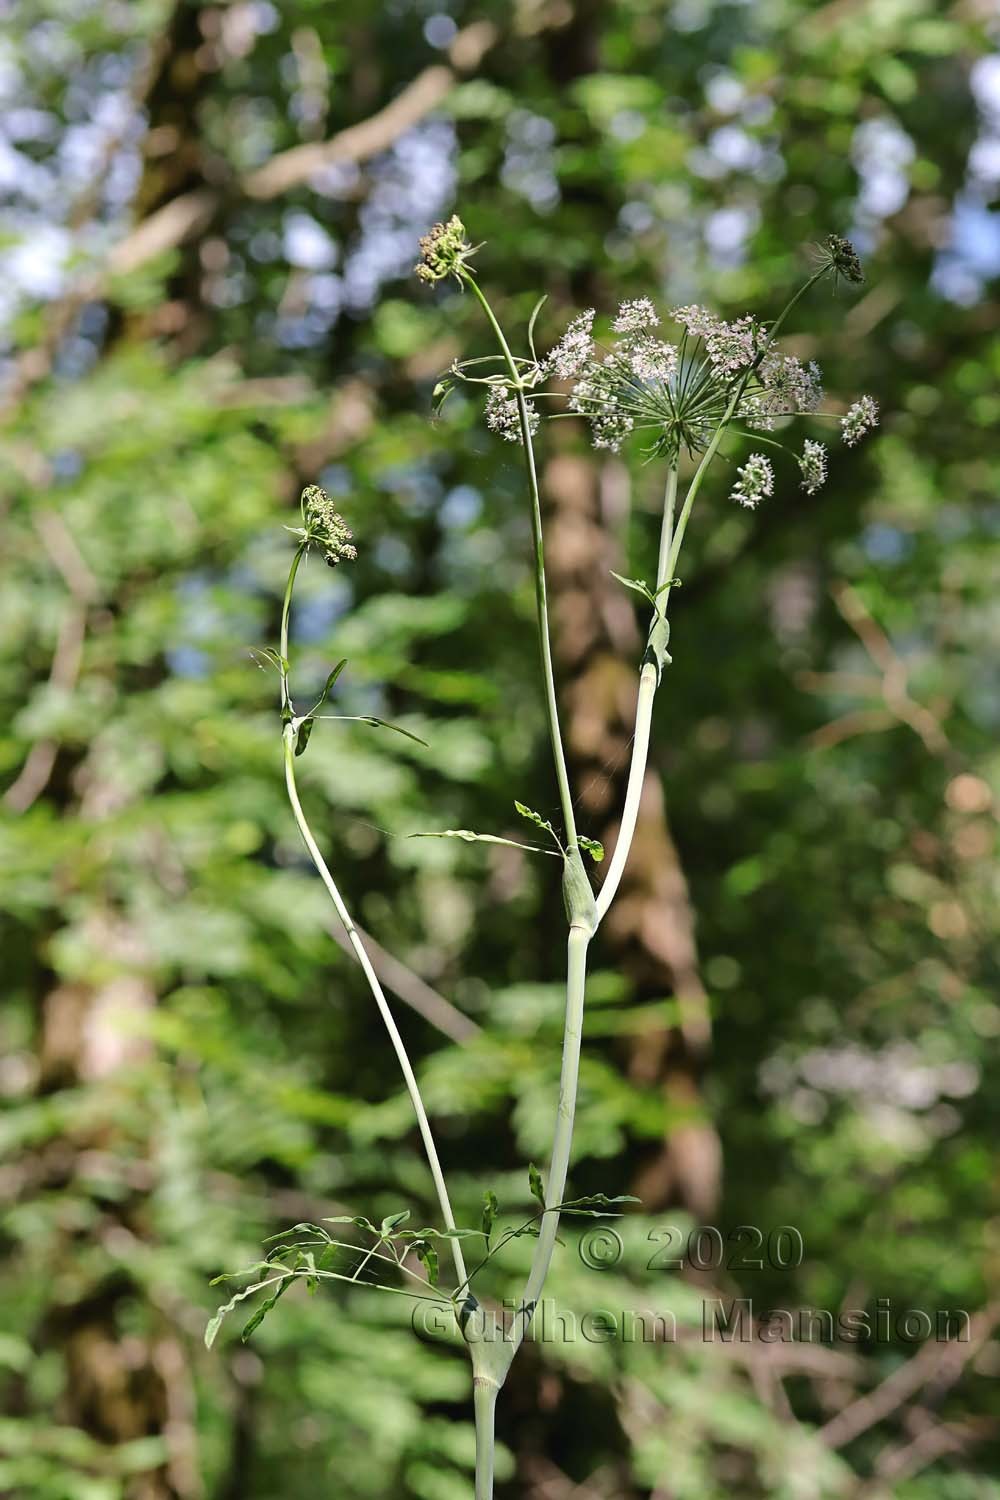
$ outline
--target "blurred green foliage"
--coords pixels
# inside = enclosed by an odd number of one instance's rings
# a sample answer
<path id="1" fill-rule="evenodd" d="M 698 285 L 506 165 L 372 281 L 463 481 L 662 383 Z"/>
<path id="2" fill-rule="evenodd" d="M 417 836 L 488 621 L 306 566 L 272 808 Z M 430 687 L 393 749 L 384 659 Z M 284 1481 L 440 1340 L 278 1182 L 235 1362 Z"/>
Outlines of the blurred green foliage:
<path id="1" fill-rule="evenodd" d="M 31 0 L 7 16 L 13 205 L 6 247 L 9 362 L 46 342 L 56 284 L 27 274 L 69 245 L 71 287 L 124 235 L 138 183 L 139 217 L 207 183 L 216 200 L 207 226 L 81 299 L 47 376 L 19 394 L 2 434 L 2 854 L 4 1242 L 0 1491 L 41 1500 L 266 1499 L 308 1494 L 465 1500 L 473 1461 L 468 1363 L 449 1342 L 414 1335 L 395 1298 L 295 1288 L 244 1349 L 230 1326 L 210 1353 L 201 1346 L 214 1274 L 257 1259 L 264 1235 L 328 1212 L 435 1214 L 407 1104 L 360 975 L 334 942 L 324 893 L 303 858 L 283 796 L 273 674 L 258 671 L 248 650 L 273 642 L 301 484 L 325 484 L 353 526 L 361 558 L 350 570 L 304 569 L 292 643 L 303 691 L 349 657 L 337 695 L 345 713 L 386 715 L 430 744 L 324 722 L 300 765 L 306 805 L 359 920 L 483 1029 L 460 1047 L 400 1005 L 464 1224 L 478 1222 L 485 1187 L 513 1212 L 528 1203 L 525 1162 L 546 1149 L 559 1062 L 559 890 L 546 860 L 407 833 L 442 827 L 523 833 L 512 799 L 555 813 L 534 664 L 533 601 L 518 454 L 489 438 L 464 395 L 427 421 L 434 379 L 453 357 L 486 349 L 477 311 L 453 286 L 431 293 L 407 276 L 417 234 L 458 203 L 506 321 L 524 321 L 544 291 L 543 339 L 577 308 L 636 294 L 772 313 L 801 277 L 805 246 L 832 231 L 857 235 L 869 274 L 860 296 L 815 297 L 792 347 L 823 362 L 832 399 L 871 389 L 885 413 L 874 442 L 839 459 L 826 492 L 807 501 L 788 472 L 757 515 L 727 509 L 718 477 L 693 524 L 654 733 L 672 829 L 691 891 L 715 1038 L 695 1111 L 720 1133 L 726 1171 L 716 1224 L 799 1227 L 802 1265 L 722 1274 L 713 1283 L 767 1307 L 991 1308 L 1000 1267 L 995 862 L 998 419 L 993 190 L 974 153 L 996 126 L 994 37 L 987 13 L 912 0 L 534 4 L 333 8 L 313 3 L 101 6 Z M 547 1341 L 524 1353 L 500 1413 L 502 1494 L 604 1495 L 702 1500 L 900 1495 L 903 1500 L 998 1500 L 994 1341 L 839 1444 L 816 1431 L 915 1354 L 901 1338 L 796 1363 L 701 1341 L 703 1279 L 646 1269 L 658 1227 L 694 1221 L 672 1204 L 623 1219 L 624 1259 L 612 1272 L 586 1269 L 570 1226 L 548 1290 L 561 1307 L 672 1310 L 682 1335 L 676 1345 Z M 677 1002 L 635 986 L 596 944 L 573 1188 L 625 1192 L 647 1150 L 687 1120 L 676 1098 L 629 1072 L 629 1045 Z M 458 25 L 492 25 L 484 55 L 407 133 L 357 165 L 344 161 L 270 199 L 241 192 L 239 178 L 280 152 L 367 120 L 445 55 Z M 658 477 L 633 467 L 626 572 L 651 577 Z M 101 102 L 130 87 L 153 48 L 144 129 Z M 520 1240 L 492 1275 L 495 1294 L 508 1295 L 528 1253 Z M 561 425 L 540 439 L 582 453 L 583 435 Z"/>

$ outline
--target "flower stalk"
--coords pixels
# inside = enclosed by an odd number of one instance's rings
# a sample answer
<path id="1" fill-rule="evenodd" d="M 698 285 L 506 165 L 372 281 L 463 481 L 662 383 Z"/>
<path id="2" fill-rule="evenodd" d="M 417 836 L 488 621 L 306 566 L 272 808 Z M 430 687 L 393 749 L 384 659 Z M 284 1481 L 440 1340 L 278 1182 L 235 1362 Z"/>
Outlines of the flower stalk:
<path id="1" fill-rule="evenodd" d="M 411 1101 L 445 1227 L 453 1231 L 457 1226 L 433 1134 L 413 1067 L 383 989 L 346 904 L 307 821 L 298 792 L 295 770 L 296 749 L 304 720 L 296 717 L 291 696 L 288 663 L 289 622 L 295 581 L 301 562 L 314 538 L 301 539 L 292 560 L 283 598 L 280 626 L 280 684 L 283 723 L 282 732 L 284 770 L 287 795 L 301 838 L 342 924 L 364 975 L 389 1037 Z M 458 1284 L 466 1283 L 467 1275 L 460 1239 L 452 1237 L 449 1241 Z"/>

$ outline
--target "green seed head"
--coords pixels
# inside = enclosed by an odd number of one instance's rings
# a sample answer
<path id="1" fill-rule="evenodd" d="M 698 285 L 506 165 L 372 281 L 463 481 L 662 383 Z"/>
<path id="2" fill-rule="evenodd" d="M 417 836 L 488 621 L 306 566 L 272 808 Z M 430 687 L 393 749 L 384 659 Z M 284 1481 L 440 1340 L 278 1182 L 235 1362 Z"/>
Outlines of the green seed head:
<path id="1" fill-rule="evenodd" d="M 474 252 L 474 248 L 466 239 L 465 226 L 459 218 L 453 215 L 447 224 L 437 223 L 419 242 L 421 258 L 414 269 L 417 276 L 431 284 L 444 279 L 449 275 L 459 276 L 462 267 Z"/>

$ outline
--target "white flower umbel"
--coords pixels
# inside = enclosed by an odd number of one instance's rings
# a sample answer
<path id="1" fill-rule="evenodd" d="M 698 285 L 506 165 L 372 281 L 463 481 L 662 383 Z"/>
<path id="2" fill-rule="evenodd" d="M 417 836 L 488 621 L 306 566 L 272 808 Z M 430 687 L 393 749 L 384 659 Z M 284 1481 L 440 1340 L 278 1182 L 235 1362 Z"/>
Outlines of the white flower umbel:
<path id="1" fill-rule="evenodd" d="M 741 467 L 737 469 L 738 479 L 731 492 L 731 498 L 745 508 L 755 509 L 761 499 L 772 495 L 774 486 L 774 476 L 771 462 L 761 453 L 752 453 Z"/>
<path id="2" fill-rule="evenodd" d="M 846 445 L 853 446 L 869 431 L 878 425 L 879 417 L 878 403 L 867 393 L 851 406 L 841 421 L 842 436 Z"/>
<path id="3" fill-rule="evenodd" d="M 489 429 L 497 433 L 506 441 L 523 442 L 518 403 L 505 386 L 493 386 L 488 395 L 485 408 L 485 420 Z M 527 410 L 531 433 L 536 433 L 540 420 L 536 410 L 529 406 Z"/>
<path id="4" fill-rule="evenodd" d="M 643 332 L 657 326 L 660 320 L 652 303 L 648 298 L 641 298 L 621 303 L 612 327 L 617 334 L 630 334 Z"/>
<path id="5" fill-rule="evenodd" d="M 802 455 L 797 459 L 802 473 L 801 486 L 809 495 L 817 492 L 825 482 L 827 477 L 827 451 L 824 445 L 808 438 L 804 443 Z"/>
<path id="6" fill-rule="evenodd" d="M 814 412 L 823 399 L 822 378 L 818 365 L 778 351 L 773 344 L 777 326 L 770 330 L 749 313 L 729 323 L 696 303 L 675 309 L 672 317 L 684 330 L 678 343 L 665 342 L 649 331 L 660 321 L 649 299 L 637 299 L 622 304 L 611 326 L 618 336 L 610 350 L 596 351 L 581 365 L 569 403 L 571 410 L 589 419 L 595 447 L 616 451 L 632 433 L 646 432 L 653 438 L 647 454 L 677 461 L 682 450 L 694 455 L 706 452 L 719 429 L 739 422 L 758 431 L 772 431 L 779 419 Z"/>

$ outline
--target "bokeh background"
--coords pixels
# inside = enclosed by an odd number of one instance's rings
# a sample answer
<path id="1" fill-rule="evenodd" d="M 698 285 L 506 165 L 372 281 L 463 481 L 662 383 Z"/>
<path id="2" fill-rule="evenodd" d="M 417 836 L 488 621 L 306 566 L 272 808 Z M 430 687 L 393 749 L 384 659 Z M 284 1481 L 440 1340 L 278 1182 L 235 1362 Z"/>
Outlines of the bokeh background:
<path id="1" fill-rule="evenodd" d="M 874 440 L 836 454 L 829 488 L 808 500 L 790 466 L 757 514 L 737 511 L 716 473 L 690 531 L 639 834 L 621 899 L 594 949 L 573 1186 L 642 1195 L 615 1268 L 587 1269 L 570 1226 L 548 1289 L 561 1307 L 673 1311 L 676 1343 L 571 1342 L 526 1348 L 500 1404 L 502 1496 L 534 1500 L 997 1499 L 1000 1347 L 995 817 L 1000 238 L 1000 10 L 978 0 L 518 1 L 508 4 L 7 0 L 0 46 L 3 362 L 0 750 L 4 976 L 0 1492 L 40 1500 L 287 1500 L 293 1496 L 467 1500 L 472 1463 L 468 1362 L 452 1342 L 415 1337 L 397 1298 L 295 1289 L 244 1346 L 235 1320 L 206 1352 L 212 1276 L 257 1258 L 262 1237 L 326 1213 L 435 1215 L 428 1177 L 385 1035 L 301 849 L 283 796 L 274 686 L 248 649 L 273 642 L 300 487 L 318 481 L 339 499 L 359 542 L 356 566 L 304 570 L 293 643 L 299 681 L 317 681 L 344 655 L 343 711 L 388 714 L 431 747 L 355 725 L 321 725 L 301 766 L 305 801 L 356 914 L 373 938 L 438 1129 L 461 1222 L 476 1222 L 484 1187 L 512 1211 L 528 1204 L 525 1162 L 545 1152 L 558 1070 L 562 917 L 553 869 L 508 850 L 403 837 L 417 828 L 470 827 L 517 835 L 512 798 L 555 812 L 535 663 L 529 533 L 518 451 L 484 432 L 477 403 L 457 396 L 432 425 L 431 390 L 451 358 L 490 351 L 472 299 L 413 279 L 416 237 L 458 207 L 504 321 L 522 326 L 541 292 L 546 343 L 576 309 L 639 295 L 773 315 L 804 275 L 811 241 L 848 232 L 867 261 L 863 289 L 816 291 L 796 312 L 790 348 L 823 362 L 833 409 L 869 389 L 884 409 Z M 652 577 L 660 482 L 655 465 L 592 453 L 575 421 L 541 437 L 555 641 L 582 828 L 611 843 L 626 764 L 641 622 L 608 569 Z M 966 1309 L 968 1342 L 832 1341 L 705 1343 L 701 1302 L 720 1295 L 788 1309 Z M 799 1229 L 802 1264 L 646 1269 L 669 1227 Z M 527 1254 L 515 1247 L 483 1290 L 508 1295 Z"/>

